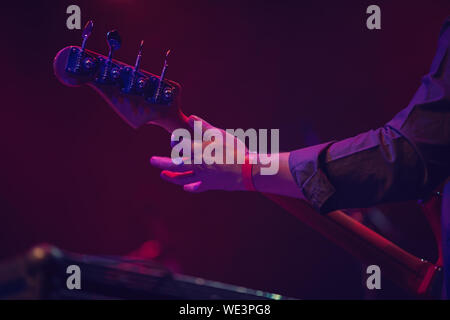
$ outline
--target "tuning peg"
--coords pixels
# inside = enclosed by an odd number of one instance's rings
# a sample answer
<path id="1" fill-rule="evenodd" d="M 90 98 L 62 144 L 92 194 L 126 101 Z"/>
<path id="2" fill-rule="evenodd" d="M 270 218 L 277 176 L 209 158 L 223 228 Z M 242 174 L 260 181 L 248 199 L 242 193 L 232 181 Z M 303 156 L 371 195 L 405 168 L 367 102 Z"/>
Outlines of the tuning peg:
<path id="1" fill-rule="evenodd" d="M 162 87 L 163 87 L 163 83 L 168 66 L 168 57 L 171 51 L 170 49 L 166 51 L 163 68 L 159 80 L 158 85 L 154 99 L 155 102 L 157 103 L 161 95 Z"/>
<path id="2" fill-rule="evenodd" d="M 87 40 L 91 34 L 93 27 L 93 21 L 91 20 L 89 20 L 86 24 L 83 30 L 82 35 L 82 39 L 83 39 L 81 48 L 81 52 L 85 52 L 84 51 L 86 44 Z"/>
<path id="3" fill-rule="evenodd" d="M 97 82 L 104 83 L 117 80 L 120 76 L 120 71 L 116 67 L 112 66 L 112 57 L 114 52 L 120 48 L 121 44 L 121 38 L 117 30 L 112 30 L 107 33 L 107 41 L 109 48 L 108 58 L 105 61 L 101 59 L 102 64 L 100 75 L 96 80 Z"/>
<path id="4" fill-rule="evenodd" d="M 82 35 L 82 42 L 81 49 L 78 53 L 77 55 L 76 62 L 74 70 L 76 72 L 80 72 L 81 68 L 81 65 L 87 41 L 87 40 L 91 34 L 93 27 L 93 21 L 89 20 L 86 24 L 83 30 Z M 93 64 L 92 60 L 90 58 L 86 58 L 84 62 L 85 68 L 88 70 L 92 68 Z"/>
<path id="5" fill-rule="evenodd" d="M 134 67 L 135 68 L 126 67 L 124 70 L 124 74 L 125 84 L 121 90 L 126 93 L 130 93 L 134 91 L 141 90 L 146 86 L 147 81 L 144 77 L 140 78 L 138 73 L 142 56 L 144 40 L 141 40 L 139 47 L 138 53 Z"/>
<path id="6" fill-rule="evenodd" d="M 144 40 L 141 40 L 138 53 L 135 64 L 134 69 L 135 73 L 136 72 L 138 71 L 140 66 L 140 62 L 142 57 L 143 48 Z"/>
<path id="7" fill-rule="evenodd" d="M 116 30 L 112 30 L 107 33 L 107 40 L 109 48 L 108 62 L 109 61 L 111 61 L 113 53 L 120 48 L 121 44 L 121 38 L 118 31 Z"/>

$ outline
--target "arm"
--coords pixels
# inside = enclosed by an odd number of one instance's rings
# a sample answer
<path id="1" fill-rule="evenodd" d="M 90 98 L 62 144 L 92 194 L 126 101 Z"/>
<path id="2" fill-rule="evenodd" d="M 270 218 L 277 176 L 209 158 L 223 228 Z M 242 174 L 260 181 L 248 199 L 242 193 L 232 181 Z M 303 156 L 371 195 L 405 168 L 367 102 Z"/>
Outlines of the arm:
<path id="1" fill-rule="evenodd" d="M 429 73 L 422 80 L 422 84 L 408 106 L 383 127 L 342 141 L 326 144 L 319 150 L 311 154 L 304 149 L 291 152 L 290 165 L 293 176 L 307 198 L 316 209 L 326 213 L 340 208 L 365 207 L 384 202 L 408 200 L 423 197 L 444 181 L 450 174 L 450 19 L 447 19 L 440 34 L 438 49 Z"/>
<path id="2" fill-rule="evenodd" d="M 291 197 L 305 199 L 293 176 L 290 170 L 289 163 L 290 151 L 285 153 L 279 153 L 279 169 L 276 175 L 260 175 L 261 164 L 257 164 L 253 165 L 252 171 L 253 183 L 256 190 L 263 193 L 269 193 L 282 195 Z"/>
<path id="3" fill-rule="evenodd" d="M 260 165 L 254 165 L 252 172 L 254 185 L 257 191 L 277 194 L 304 199 L 321 212 L 329 212 L 340 208 L 365 207 L 384 202 L 418 198 L 424 195 L 446 179 L 450 172 L 450 21 L 448 19 L 441 32 L 437 54 L 432 64 L 430 73 L 423 78 L 423 82 L 410 104 L 382 128 L 366 132 L 355 137 L 279 154 L 279 172 L 275 175 L 259 175 Z M 245 190 L 242 182 L 241 165 L 173 165 L 169 158 L 152 157 L 152 164 L 164 170 L 161 175 L 167 181 L 182 185 L 186 191 L 198 192 L 214 189 L 229 190 Z M 194 120 L 201 120 L 209 129 L 214 127 L 195 116 L 191 116 L 188 121 L 192 128 Z"/>

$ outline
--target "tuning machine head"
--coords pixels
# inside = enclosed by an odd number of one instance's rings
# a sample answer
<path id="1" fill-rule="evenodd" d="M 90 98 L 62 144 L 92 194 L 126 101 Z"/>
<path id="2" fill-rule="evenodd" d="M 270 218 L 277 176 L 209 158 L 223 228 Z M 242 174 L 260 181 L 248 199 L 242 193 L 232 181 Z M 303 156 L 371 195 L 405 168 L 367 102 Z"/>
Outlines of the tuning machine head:
<path id="1" fill-rule="evenodd" d="M 139 49 L 135 64 L 134 69 L 134 70 L 136 73 L 139 69 L 142 56 L 143 50 L 143 48 L 144 40 L 141 40 L 139 47 Z"/>
<path id="2" fill-rule="evenodd" d="M 82 34 L 82 41 L 81 48 L 73 47 L 70 52 L 66 66 L 66 71 L 69 72 L 81 75 L 87 75 L 93 72 L 97 65 L 96 60 L 92 57 L 85 53 L 85 49 L 87 41 L 90 36 L 92 32 L 93 26 L 93 21 L 89 20 L 84 27 Z"/>
<path id="3" fill-rule="evenodd" d="M 114 83 L 119 80 L 121 71 L 119 66 L 113 63 L 112 58 L 114 52 L 118 50 L 121 46 L 121 38 L 119 33 L 116 29 L 108 32 L 106 37 L 109 49 L 108 57 L 106 60 L 103 58 L 99 58 L 100 70 L 96 79 L 95 80 L 97 83 L 108 84 Z"/>
<path id="4" fill-rule="evenodd" d="M 91 34 L 93 29 L 93 21 L 89 20 L 86 24 L 82 32 L 82 42 L 81 49 L 79 53 L 79 57 L 77 63 L 76 70 L 80 71 L 80 68 L 83 67 L 86 72 L 90 71 L 94 68 L 95 64 L 94 60 L 90 57 L 84 57 L 84 53 L 87 41 Z"/>
<path id="5" fill-rule="evenodd" d="M 87 40 L 91 34 L 92 33 L 93 25 L 93 21 L 91 20 L 89 20 L 86 24 L 83 30 L 82 34 L 82 38 L 83 40 L 81 50 L 84 51 Z"/>
<path id="6" fill-rule="evenodd" d="M 167 96 L 171 96 L 172 94 L 171 92 L 166 95 L 164 85 L 165 74 L 166 74 L 168 66 L 168 57 L 171 51 L 171 49 L 167 50 L 165 55 L 164 62 L 161 74 L 159 79 L 157 88 L 153 100 L 155 103 L 159 103 L 161 101 L 159 101 L 162 95 L 164 99 Z"/>
<path id="7" fill-rule="evenodd" d="M 107 41 L 109 48 L 109 53 L 108 58 L 109 60 L 112 59 L 112 54 L 121 47 L 121 38 L 119 32 L 116 30 L 112 30 L 107 33 Z"/>
<path id="8" fill-rule="evenodd" d="M 142 57 L 144 40 L 140 41 L 138 52 L 135 63 L 134 68 L 128 67 L 124 68 L 121 76 L 122 78 L 122 89 L 121 87 L 122 92 L 127 93 L 139 94 L 143 93 L 148 83 L 148 79 L 143 75 L 139 73 L 139 70 Z"/>

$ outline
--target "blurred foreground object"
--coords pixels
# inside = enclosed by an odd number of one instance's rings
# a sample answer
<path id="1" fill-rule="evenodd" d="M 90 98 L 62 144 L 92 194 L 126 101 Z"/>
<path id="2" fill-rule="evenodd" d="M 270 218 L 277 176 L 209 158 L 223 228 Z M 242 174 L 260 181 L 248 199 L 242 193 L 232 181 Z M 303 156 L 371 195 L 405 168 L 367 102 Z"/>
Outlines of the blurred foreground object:
<path id="1" fill-rule="evenodd" d="M 34 247 L 26 254 L 13 260 L 0 264 L 0 299 L 145 299 L 176 299 L 219 300 L 223 299 L 234 300 L 278 300 L 286 298 L 279 295 L 216 282 L 170 272 L 165 267 L 150 260 L 138 260 L 115 256 L 94 256 L 71 253 L 63 251 L 53 246 L 44 244 Z M 77 265 L 81 271 L 81 289 L 68 289 L 66 283 L 71 274 L 67 272 L 68 266 Z"/>

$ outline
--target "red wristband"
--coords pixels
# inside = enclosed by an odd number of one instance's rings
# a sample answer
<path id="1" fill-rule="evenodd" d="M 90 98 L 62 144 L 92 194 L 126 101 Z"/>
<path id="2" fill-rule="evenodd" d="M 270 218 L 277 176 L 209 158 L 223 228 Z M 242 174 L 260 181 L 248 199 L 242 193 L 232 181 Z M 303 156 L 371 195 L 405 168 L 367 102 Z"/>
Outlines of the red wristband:
<path id="1" fill-rule="evenodd" d="M 246 190 L 249 191 L 257 191 L 254 185 L 252 175 L 252 169 L 253 165 L 250 160 L 249 153 L 247 153 L 245 157 L 245 160 L 243 165 L 242 166 L 242 174 L 243 184 Z"/>

